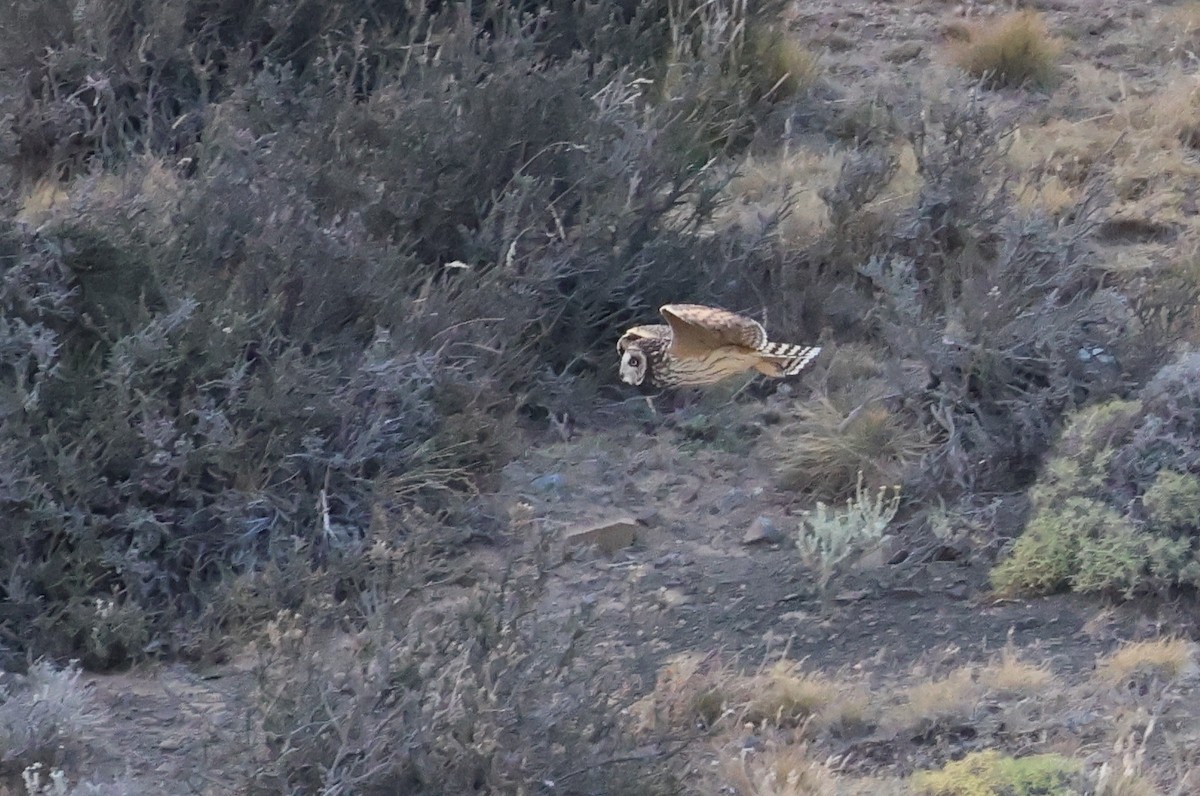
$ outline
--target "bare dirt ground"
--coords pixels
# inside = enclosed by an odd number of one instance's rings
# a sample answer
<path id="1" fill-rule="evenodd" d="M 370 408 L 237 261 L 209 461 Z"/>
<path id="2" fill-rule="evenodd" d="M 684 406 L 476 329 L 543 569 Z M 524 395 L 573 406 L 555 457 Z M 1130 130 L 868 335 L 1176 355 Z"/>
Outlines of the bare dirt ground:
<path id="1" fill-rule="evenodd" d="M 852 569 L 824 602 L 815 596 L 793 545 L 802 507 L 779 488 L 752 435 L 762 426 L 755 399 L 744 397 L 721 417 L 743 425 L 744 445 L 696 438 L 678 425 L 650 417 L 642 404 L 612 401 L 578 417 L 573 437 L 565 442 L 546 430 L 530 434 L 528 452 L 505 469 L 500 493 L 508 503 L 526 503 L 537 527 L 559 533 L 606 520 L 633 517 L 641 527 L 637 544 L 611 553 L 581 552 L 566 556 L 551 572 L 544 612 L 549 616 L 587 607 L 586 651 L 598 659 L 628 658 L 634 690 L 649 691 L 660 664 L 679 652 L 718 650 L 753 666 L 782 649 L 817 672 L 846 673 L 874 682 L 900 681 L 974 662 L 985 662 L 1010 643 L 1028 659 L 1046 663 L 1066 684 L 1086 681 L 1099 659 L 1124 641 L 1155 638 L 1168 633 L 1196 636 L 1195 611 L 1162 603 L 1115 606 L 1072 596 L 996 601 L 987 597 L 988 558 L 956 553 L 903 557 L 903 542 Z M 180 663 L 86 677 L 107 719 L 95 729 L 86 768 L 122 777 L 148 793 L 228 793 L 250 761 L 240 702 L 251 686 L 251 659 L 235 654 L 229 662 L 203 668 Z M 831 81 L 861 89 L 916 78 L 944 58 L 945 26 L 1007 9 L 1007 4 L 972 3 L 960 6 L 933 2 L 822 2 L 797 4 L 793 27 L 820 52 Z M 1105 84 L 1126 95 L 1149 92 L 1169 79 L 1162 66 L 1146 58 L 1154 23 L 1172 4 L 1047 0 L 1033 4 L 1065 40 L 1066 85 L 1050 95 L 998 91 L 991 101 L 1016 108 L 1034 125 L 1049 119 L 1086 120 L 1110 100 L 1083 94 Z M 920 743 L 886 748 L 860 741 L 857 757 L 903 773 L 924 762 Z M 1103 735 L 1104 716 L 1083 716 L 1076 742 L 1085 749 Z M 1163 240 L 1114 240 L 1114 259 L 1132 244 L 1149 260 L 1164 248 Z M 1194 708 L 1176 707 L 1181 737 L 1200 737 Z M 778 532 L 777 538 L 746 545 L 742 538 L 755 523 Z M 505 553 L 489 548 L 480 554 L 492 558 Z"/>
<path id="2" fill-rule="evenodd" d="M 554 441 L 546 434 L 524 457 L 505 468 L 503 494 L 529 507 L 543 530 L 562 537 L 576 528 L 633 517 L 640 526 L 637 543 L 610 553 L 560 548 L 539 611 L 548 620 L 587 609 L 581 649 L 598 667 L 615 660 L 629 661 L 628 677 L 633 693 L 650 692 L 660 666 L 680 652 L 718 653 L 752 668 L 781 654 L 804 661 L 807 669 L 887 687 L 990 661 L 1007 645 L 1069 683 L 1086 681 L 1099 660 L 1124 641 L 1155 638 L 1167 633 L 1193 634 L 1195 621 L 1186 610 L 1160 604 L 1107 606 L 1095 600 L 1064 595 L 1032 600 L 992 600 L 987 596 L 986 567 L 966 559 L 889 564 L 878 556 L 858 562 L 824 602 L 816 597 L 793 543 L 801 508 L 774 486 L 768 467 L 751 453 L 726 451 L 690 438 L 670 421 L 659 420 L 604 429 L 584 424 L 569 442 Z M 181 663 L 88 677 L 91 692 L 107 719 L 96 729 L 88 769 L 119 777 L 144 792 L 228 794 L 253 763 L 244 704 L 253 683 L 253 655 L 243 654 L 221 664 L 199 667 Z M 850 749 L 870 771 L 909 772 L 938 758 L 947 739 L 920 738 L 910 745 L 867 738 Z M 777 541 L 744 542 L 746 530 L 764 522 L 781 533 Z M 488 546 L 477 551 L 479 566 L 491 566 L 504 552 Z M 646 410 L 625 403 L 605 407 L 604 414 Z M 949 741 L 954 748 L 973 749 L 969 735 Z M 1081 725 L 1105 725 L 1099 714 L 1080 717 Z"/>

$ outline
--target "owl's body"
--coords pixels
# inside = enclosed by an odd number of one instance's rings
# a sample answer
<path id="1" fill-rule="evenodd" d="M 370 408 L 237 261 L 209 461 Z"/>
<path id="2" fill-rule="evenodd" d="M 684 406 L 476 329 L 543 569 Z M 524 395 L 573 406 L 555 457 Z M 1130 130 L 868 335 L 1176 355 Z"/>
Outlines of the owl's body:
<path id="1" fill-rule="evenodd" d="M 821 348 L 770 342 L 762 325 L 750 318 L 721 309 L 691 304 L 664 305 L 660 311 L 668 323 L 634 327 L 625 332 L 618 342 L 621 380 L 632 385 L 650 385 L 661 388 L 710 385 L 753 369 L 774 379 L 797 374 L 812 362 Z"/>

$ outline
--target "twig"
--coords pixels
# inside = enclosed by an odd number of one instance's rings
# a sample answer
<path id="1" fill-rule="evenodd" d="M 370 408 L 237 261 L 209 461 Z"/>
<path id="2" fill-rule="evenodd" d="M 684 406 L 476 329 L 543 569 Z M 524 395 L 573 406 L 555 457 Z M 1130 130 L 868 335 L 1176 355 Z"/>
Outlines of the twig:
<path id="1" fill-rule="evenodd" d="M 560 782 L 577 777 L 590 771 L 606 766 L 634 762 L 642 762 L 652 760 L 665 760 L 677 755 L 693 743 L 700 736 L 694 736 L 683 741 L 673 749 L 667 751 L 650 754 L 632 755 L 611 758 L 585 766 L 567 773 L 558 778 Z"/>

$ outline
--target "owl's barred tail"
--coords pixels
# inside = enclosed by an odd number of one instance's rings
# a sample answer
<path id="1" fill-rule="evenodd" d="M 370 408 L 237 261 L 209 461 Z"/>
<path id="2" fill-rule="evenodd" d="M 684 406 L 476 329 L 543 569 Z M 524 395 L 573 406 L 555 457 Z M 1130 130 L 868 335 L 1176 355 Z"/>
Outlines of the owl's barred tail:
<path id="1" fill-rule="evenodd" d="M 764 345 L 760 351 L 762 355 L 778 367 L 780 376 L 791 376 L 800 372 L 812 362 L 822 350 L 820 346 L 806 346 L 782 343 L 769 342 Z"/>

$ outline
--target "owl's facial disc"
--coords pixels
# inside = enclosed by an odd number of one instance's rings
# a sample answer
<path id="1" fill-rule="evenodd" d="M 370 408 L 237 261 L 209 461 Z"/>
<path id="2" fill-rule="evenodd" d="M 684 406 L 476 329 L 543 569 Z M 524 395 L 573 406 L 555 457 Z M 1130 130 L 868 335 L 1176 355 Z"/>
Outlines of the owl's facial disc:
<path id="1" fill-rule="evenodd" d="M 628 384 L 636 386 L 641 384 L 645 380 L 647 366 L 646 355 L 638 348 L 629 348 L 623 354 L 619 370 L 619 374 L 622 381 Z"/>

